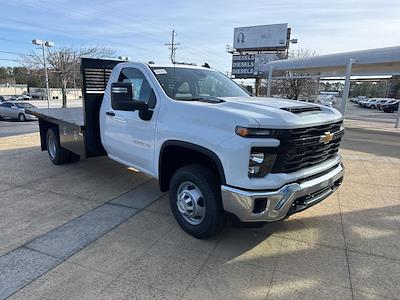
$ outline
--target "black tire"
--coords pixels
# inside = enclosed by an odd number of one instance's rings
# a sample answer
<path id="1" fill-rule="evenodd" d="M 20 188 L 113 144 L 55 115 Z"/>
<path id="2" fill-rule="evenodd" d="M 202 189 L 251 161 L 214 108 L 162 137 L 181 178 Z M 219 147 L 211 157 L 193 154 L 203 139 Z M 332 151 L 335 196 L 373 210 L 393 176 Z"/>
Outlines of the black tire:
<path id="1" fill-rule="evenodd" d="M 49 128 L 46 135 L 46 141 L 47 149 L 50 161 L 54 164 L 57 165 L 61 165 L 65 163 L 69 162 L 70 158 L 69 151 L 61 147 L 57 128 Z M 53 144 L 54 142 L 54 147 L 52 146 Z"/>
<path id="2" fill-rule="evenodd" d="M 224 223 L 225 215 L 222 205 L 220 189 L 220 185 L 217 175 L 208 168 L 201 165 L 188 165 L 177 170 L 171 179 L 169 190 L 169 203 L 174 216 L 177 222 L 184 231 L 193 236 L 200 239 L 204 239 L 209 238 L 216 234 L 222 227 Z M 185 218 L 178 208 L 178 189 L 187 182 L 193 183 L 201 192 L 205 210 L 205 214 L 200 224 L 190 224 Z"/>
<path id="3" fill-rule="evenodd" d="M 25 122 L 26 120 L 26 118 L 24 114 L 20 113 L 18 116 L 18 120 L 21 122 Z"/>

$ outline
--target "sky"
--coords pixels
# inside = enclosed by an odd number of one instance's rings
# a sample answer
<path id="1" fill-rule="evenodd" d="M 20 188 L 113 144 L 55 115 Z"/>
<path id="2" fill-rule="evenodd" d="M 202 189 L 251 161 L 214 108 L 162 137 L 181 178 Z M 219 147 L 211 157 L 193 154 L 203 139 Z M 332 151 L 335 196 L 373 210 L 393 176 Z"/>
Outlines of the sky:
<path id="1" fill-rule="evenodd" d="M 232 45 L 234 27 L 282 23 L 288 23 L 292 30 L 292 38 L 298 38 L 298 44 L 290 47 L 314 50 L 319 54 L 324 54 L 400 45 L 400 0 L 374 1 L 370 0 L 354 1 L 335 0 L 331 1 L 301 0 L 297 1 L 275 0 L 239 0 L 211 0 L 191 1 L 171 0 L 167 1 L 157 0 L 138 1 L 134 0 L 79 1 L 75 0 L 27 0 L 17 1 L 9 0 L 1 3 L 0 10 L 0 66 L 18 66 L 18 62 L 4 60 L 15 60 L 20 57 L 16 53 L 26 54 L 32 51 L 40 51 L 30 42 L 33 38 L 53 41 L 56 47 L 80 47 L 100 46 L 112 48 L 117 55 L 128 56 L 134 61 L 145 61 L 166 62 L 169 58 L 169 49 L 164 44 L 170 41 L 172 28 L 177 32 L 176 40 L 180 43 L 176 53 L 176 60 L 201 64 L 206 62 L 223 73 L 231 69 L 231 54 L 226 53 L 226 45 Z"/>

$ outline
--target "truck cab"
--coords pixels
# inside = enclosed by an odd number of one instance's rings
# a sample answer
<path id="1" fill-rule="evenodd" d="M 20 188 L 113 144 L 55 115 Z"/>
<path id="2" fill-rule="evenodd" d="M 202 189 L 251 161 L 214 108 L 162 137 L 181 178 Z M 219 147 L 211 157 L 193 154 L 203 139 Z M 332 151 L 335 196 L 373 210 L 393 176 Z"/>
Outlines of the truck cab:
<path id="1" fill-rule="evenodd" d="M 223 225 L 226 214 L 232 214 L 242 222 L 271 222 L 283 219 L 320 202 L 334 192 L 342 182 L 344 171 L 338 151 L 343 133 L 342 115 L 333 108 L 307 103 L 281 99 L 254 97 L 226 76 L 213 69 L 191 65 L 124 62 L 115 63 L 109 73 L 103 94 L 92 81 L 99 77 L 95 70 L 86 66 L 92 61 L 83 62 L 84 88 L 84 113 L 83 127 L 69 129 L 66 120 L 54 127 L 57 118 L 49 119 L 49 114 L 35 112 L 41 123 L 42 150 L 56 149 L 49 142 L 49 129 L 57 133 L 52 136 L 59 151 L 70 152 L 75 156 L 88 157 L 105 154 L 112 159 L 158 179 L 161 191 L 169 193 L 170 206 L 175 218 L 183 230 L 198 238 L 207 238 L 215 234 Z M 82 146 L 76 147 L 79 139 Z"/>

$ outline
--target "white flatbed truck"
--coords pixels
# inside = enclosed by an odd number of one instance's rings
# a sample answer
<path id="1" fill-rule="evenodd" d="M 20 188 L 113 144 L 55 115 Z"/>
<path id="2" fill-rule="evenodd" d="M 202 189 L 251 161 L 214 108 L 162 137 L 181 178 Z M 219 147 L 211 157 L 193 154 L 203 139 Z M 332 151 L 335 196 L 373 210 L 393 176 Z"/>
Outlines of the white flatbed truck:
<path id="1" fill-rule="evenodd" d="M 325 199 L 337 189 L 343 180 L 344 170 L 341 157 L 338 153 L 341 139 L 344 132 L 342 115 L 336 109 L 308 103 L 279 99 L 254 97 L 224 75 L 207 67 L 175 64 L 163 65 L 83 58 L 81 66 L 83 85 L 83 108 L 51 109 L 39 109 L 28 111 L 39 118 L 41 150 L 47 150 L 51 161 L 55 164 L 61 164 L 102 155 L 152 176 L 158 180 L 161 191 L 168 191 L 170 206 L 176 220 L 185 231 L 198 238 L 209 238 L 223 226 L 226 213 L 234 214 L 241 222 L 274 222 L 301 211 Z"/>

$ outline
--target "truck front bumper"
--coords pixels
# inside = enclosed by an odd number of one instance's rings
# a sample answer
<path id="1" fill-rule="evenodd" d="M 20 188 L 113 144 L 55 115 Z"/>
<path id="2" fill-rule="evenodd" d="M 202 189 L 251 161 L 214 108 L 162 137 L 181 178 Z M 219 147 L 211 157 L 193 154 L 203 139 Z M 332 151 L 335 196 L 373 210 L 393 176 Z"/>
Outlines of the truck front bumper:
<path id="1" fill-rule="evenodd" d="M 223 185 L 221 187 L 221 193 L 224 210 L 235 215 L 243 222 L 273 222 L 283 219 L 289 215 L 299 212 L 320 202 L 333 193 L 339 186 L 342 182 L 344 174 L 344 168 L 341 163 L 324 174 L 311 177 L 298 182 L 287 184 L 277 190 L 269 191 L 248 191 Z"/>

